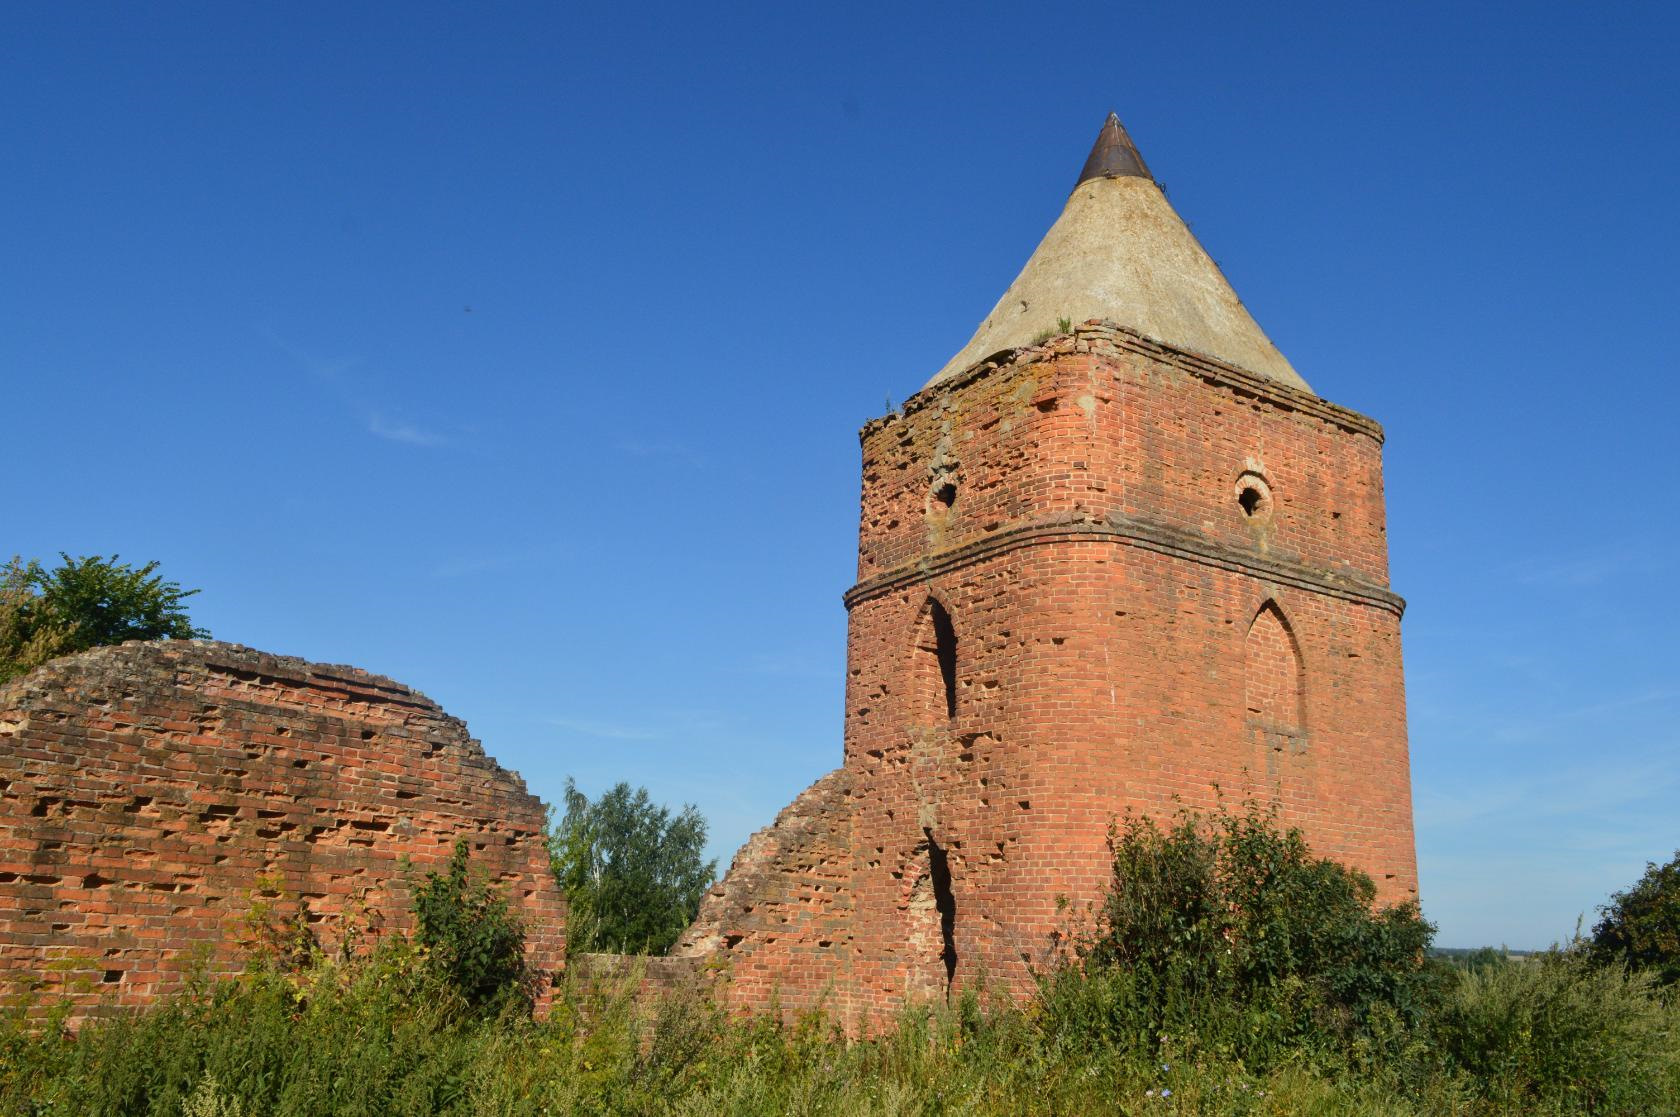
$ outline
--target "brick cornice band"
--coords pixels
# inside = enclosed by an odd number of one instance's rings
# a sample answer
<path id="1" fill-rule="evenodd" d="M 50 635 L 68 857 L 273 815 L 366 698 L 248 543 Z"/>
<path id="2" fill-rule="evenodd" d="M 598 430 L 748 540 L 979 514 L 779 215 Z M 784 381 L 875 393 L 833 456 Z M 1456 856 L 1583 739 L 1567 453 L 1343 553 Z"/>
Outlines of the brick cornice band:
<path id="1" fill-rule="evenodd" d="M 1052 542 L 1075 541 L 1106 542 L 1134 546 L 1209 566 L 1248 574 L 1266 580 L 1390 611 L 1398 618 L 1404 613 L 1405 600 L 1387 588 L 1287 561 L 1246 554 L 1157 524 L 1111 516 L 1106 522 L 1065 519 L 1040 521 L 1010 528 L 860 582 L 842 595 L 847 610 L 864 602 L 968 564 L 1022 548 Z"/>
<path id="2" fill-rule="evenodd" d="M 1182 371 L 1210 385 L 1263 401 L 1279 410 L 1298 412 L 1324 421 L 1351 433 L 1368 436 L 1380 444 L 1386 439 L 1381 424 L 1359 412 L 1327 401 L 1311 392 L 1272 380 L 1215 358 L 1176 347 L 1112 322 L 1092 322 L 1076 326 L 1071 333 L 1047 340 L 1042 347 L 1047 352 L 1093 353 L 1100 355 L 1138 354 Z M 1010 349 L 997 352 L 949 379 L 923 389 L 905 401 L 902 412 L 872 420 L 864 426 L 860 435 L 866 438 L 872 430 L 931 406 L 940 407 L 953 391 L 1015 361 L 1030 350 Z"/>

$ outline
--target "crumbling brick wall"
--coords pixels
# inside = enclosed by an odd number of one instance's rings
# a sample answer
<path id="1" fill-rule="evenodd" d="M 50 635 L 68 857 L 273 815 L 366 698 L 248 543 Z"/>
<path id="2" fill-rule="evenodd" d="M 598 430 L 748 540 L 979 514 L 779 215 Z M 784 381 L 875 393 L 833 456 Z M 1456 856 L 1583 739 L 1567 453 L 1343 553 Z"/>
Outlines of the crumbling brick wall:
<path id="1" fill-rule="evenodd" d="M 1303 828 L 1318 851 L 1369 872 L 1387 902 L 1416 895 L 1399 626 L 1402 603 L 1388 588 L 1379 426 L 1313 395 L 1096 321 L 1038 347 L 1002 354 L 910 399 L 902 412 L 864 427 L 859 582 L 845 596 L 850 613 L 844 769 L 823 807 L 826 857 L 811 865 L 812 843 L 783 841 L 774 831 L 810 826 L 799 805 L 743 851 L 685 947 L 735 972 L 729 995 L 744 1008 L 830 1006 L 854 1026 L 882 1018 L 902 1003 L 980 981 L 1022 991 L 1109 884 L 1108 827 L 1128 811 L 1157 815 L 1254 798 Z M 839 892 L 821 909 L 796 900 L 807 879 Z"/>
<path id="2" fill-rule="evenodd" d="M 850 1005 L 848 977 L 855 954 L 854 937 L 857 915 L 851 903 L 853 825 L 850 772 L 842 768 L 821 778 L 781 811 L 772 825 L 752 835 L 725 875 L 704 897 L 698 917 L 671 952 L 673 956 L 706 963 L 728 959 L 727 973 L 714 966 L 709 975 L 723 980 L 733 1003 L 763 1009 L 774 1003 L 781 988 L 805 990 L 801 1003 L 813 1008 L 812 995 L 836 1010 Z M 750 934 L 735 929 L 744 922 L 756 930 Z"/>
<path id="3" fill-rule="evenodd" d="M 255 911 L 279 919 L 301 914 L 322 944 L 333 949 L 348 932 L 408 928 L 412 887 L 447 861 L 457 837 L 471 840 L 474 863 L 504 890 L 526 925 L 528 960 L 544 972 L 559 969 L 564 955 L 566 906 L 547 864 L 544 806 L 434 702 L 405 686 L 354 668 L 318 665 L 218 642 L 166 642 L 99 649 L 50 663 L 0 689 L 0 978 L 13 991 L 35 982 L 75 999 L 80 1016 L 142 1003 L 179 987 L 195 966 L 217 975 L 243 966 Z"/>

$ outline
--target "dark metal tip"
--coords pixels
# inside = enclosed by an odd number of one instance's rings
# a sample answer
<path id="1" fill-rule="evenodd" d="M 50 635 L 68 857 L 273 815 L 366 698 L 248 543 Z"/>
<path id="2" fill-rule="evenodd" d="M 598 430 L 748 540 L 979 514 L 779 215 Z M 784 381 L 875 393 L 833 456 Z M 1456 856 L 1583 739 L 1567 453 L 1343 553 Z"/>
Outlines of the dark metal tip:
<path id="1" fill-rule="evenodd" d="M 1128 176 L 1140 177 L 1154 181 L 1140 153 L 1115 114 L 1111 112 L 1104 123 L 1075 187 L 1089 179 Z"/>

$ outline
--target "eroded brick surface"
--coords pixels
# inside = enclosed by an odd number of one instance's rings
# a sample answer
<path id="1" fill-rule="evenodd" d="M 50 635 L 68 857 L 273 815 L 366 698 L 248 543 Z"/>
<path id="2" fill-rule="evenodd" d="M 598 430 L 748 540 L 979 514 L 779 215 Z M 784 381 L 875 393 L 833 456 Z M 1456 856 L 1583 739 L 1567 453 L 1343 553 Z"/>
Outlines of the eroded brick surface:
<path id="1" fill-rule="evenodd" d="M 81 1015 L 144 1002 L 179 987 L 193 966 L 214 974 L 240 969 L 254 905 L 268 905 L 279 918 L 302 912 L 322 944 L 334 949 L 349 929 L 407 928 L 412 885 L 446 862 L 458 836 L 472 840 L 475 863 L 503 888 L 527 924 L 529 959 L 542 970 L 556 970 L 564 957 L 565 904 L 550 871 L 544 844 L 544 808 L 515 774 L 499 767 L 460 723 L 413 689 L 353 668 L 311 664 L 227 644 L 171 642 L 104 648 L 51 663 L 0 689 L 0 977 L 14 990 L 34 980 L 75 998 Z"/>
<path id="2" fill-rule="evenodd" d="M 1098 322 L 1043 346 L 1004 355 L 907 402 L 905 411 L 864 428 L 859 580 L 851 592 L 844 766 L 813 787 L 743 849 L 679 950 L 727 974 L 727 995 L 742 1008 L 829 1006 L 854 1027 L 881 1020 L 903 1002 L 980 981 L 1021 991 L 1109 883 L 1108 828 L 1117 817 L 1257 798 L 1303 828 L 1318 851 L 1368 871 L 1387 902 L 1416 895 L 1399 625 L 1402 602 L 1388 590 L 1380 427 L 1312 396 Z"/>
<path id="3" fill-rule="evenodd" d="M 779 814 L 773 825 L 754 834 L 736 857 L 728 873 L 705 897 L 698 917 L 672 952 L 675 957 L 728 961 L 727 981 L 732 1001 L 745 1006 L 768 1007 L 781 989 L 800 989 L 802 1005 L 846 985 L 855 956 L 854 927 L 858 918 L 851 901 L 853 825 L 851 772 L 840 768 L 817 781 Z"/>

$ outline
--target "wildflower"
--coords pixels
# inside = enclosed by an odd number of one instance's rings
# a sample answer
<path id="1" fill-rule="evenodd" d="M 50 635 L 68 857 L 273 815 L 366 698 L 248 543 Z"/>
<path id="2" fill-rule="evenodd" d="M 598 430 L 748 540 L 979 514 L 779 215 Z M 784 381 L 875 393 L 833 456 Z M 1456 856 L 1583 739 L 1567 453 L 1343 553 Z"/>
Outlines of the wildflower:
<path id="1" fill-rule="evenodd" d="M 1160 1095 L 1163 1098 L 1169 1098 L 1172 1094 L 1171 1088 L 1162 1088 Z"/>

